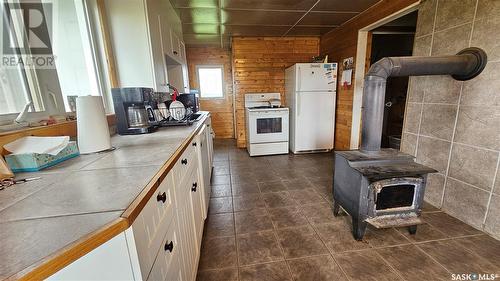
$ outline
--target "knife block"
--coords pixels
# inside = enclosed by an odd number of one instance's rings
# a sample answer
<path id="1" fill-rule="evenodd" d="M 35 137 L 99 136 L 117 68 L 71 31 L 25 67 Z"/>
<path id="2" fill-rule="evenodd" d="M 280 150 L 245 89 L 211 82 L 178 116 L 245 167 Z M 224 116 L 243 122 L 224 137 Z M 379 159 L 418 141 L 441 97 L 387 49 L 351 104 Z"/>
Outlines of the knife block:
<path id="1" fill-rule="evenodd" d="M 14 176 L 14 175 L 6 163 L 1 155 L 0 156 L 0 180 L 3 180 L 9 178 L 13 178 Z"/>

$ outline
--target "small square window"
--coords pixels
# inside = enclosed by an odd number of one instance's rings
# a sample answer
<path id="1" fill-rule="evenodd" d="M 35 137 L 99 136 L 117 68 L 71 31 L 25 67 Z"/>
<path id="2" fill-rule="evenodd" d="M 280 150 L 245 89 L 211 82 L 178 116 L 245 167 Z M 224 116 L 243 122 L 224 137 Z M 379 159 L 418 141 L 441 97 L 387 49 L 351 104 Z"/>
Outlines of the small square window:
<path id="1" fill-rule="evenodd" d="M 198 82 L 199 80 L 200 96 L 202 98 L 220 98 L 224 97 L 223 88 L 223 68 L 218 66 L 200 66 L 197 68 Z"/>

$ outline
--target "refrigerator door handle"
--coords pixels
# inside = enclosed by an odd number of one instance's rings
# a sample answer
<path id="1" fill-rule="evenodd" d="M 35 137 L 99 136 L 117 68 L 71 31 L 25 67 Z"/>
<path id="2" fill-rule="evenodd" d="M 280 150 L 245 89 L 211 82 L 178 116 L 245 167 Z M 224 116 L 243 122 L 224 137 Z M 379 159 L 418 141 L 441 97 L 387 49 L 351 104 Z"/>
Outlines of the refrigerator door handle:
<path id="1" fill-rule="evenodd" d="M 298 68 L 296 73 L 297 83 L 297 89 L 295 90 L 300 91 L 301 91 L 301 75 L 300 66 L 297 66 L 297 68 Z"/>
<path id="2" fill-rule="evenodd" d="M 297 110 L 297 116 L 300 116 L 301 106 L 300 107 L 301 103 L 301 94 L 302 93 L 298 92 L 295 94 L 297 95 L 296 100 L 297 100 L 296 104 Z"/>

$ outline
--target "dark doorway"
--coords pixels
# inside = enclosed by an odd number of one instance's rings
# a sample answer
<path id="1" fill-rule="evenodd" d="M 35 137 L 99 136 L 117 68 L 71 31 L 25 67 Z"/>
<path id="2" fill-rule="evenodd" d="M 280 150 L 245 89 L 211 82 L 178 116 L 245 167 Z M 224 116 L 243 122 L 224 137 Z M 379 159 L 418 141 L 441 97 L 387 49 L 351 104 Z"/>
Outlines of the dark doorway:
<path id="1" fill-rule="evenodd" d="M 371 31 L 371 42 L 370 65 L 385 57 L 398 56 L 411 56 L 413 51 L 413 47 L 417 18 L 417 12 L 415 11 L 380 27 Z M 409 77 L 391 77 L 387 80 L 386 101 L 382 138 L 382 147 L 389 147 L 399 149 L 400 142 L 402 131 Z"/>

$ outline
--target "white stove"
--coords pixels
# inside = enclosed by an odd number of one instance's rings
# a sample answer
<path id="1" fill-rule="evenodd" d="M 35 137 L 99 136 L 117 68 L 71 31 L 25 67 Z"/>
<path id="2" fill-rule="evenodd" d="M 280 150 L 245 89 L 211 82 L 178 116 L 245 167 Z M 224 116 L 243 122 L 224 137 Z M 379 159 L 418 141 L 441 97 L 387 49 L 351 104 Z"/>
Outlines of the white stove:
<path id="1" fill-rule="evenodd" d="M 254 156 L 280 154 L 287 154 L 289 145 L 289 109 L 281 106 L 281 97 L 280 93 L 253 93 L 245 95 L 247 145 L 250 156 Z"/>

